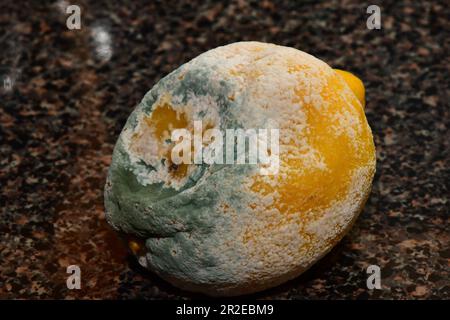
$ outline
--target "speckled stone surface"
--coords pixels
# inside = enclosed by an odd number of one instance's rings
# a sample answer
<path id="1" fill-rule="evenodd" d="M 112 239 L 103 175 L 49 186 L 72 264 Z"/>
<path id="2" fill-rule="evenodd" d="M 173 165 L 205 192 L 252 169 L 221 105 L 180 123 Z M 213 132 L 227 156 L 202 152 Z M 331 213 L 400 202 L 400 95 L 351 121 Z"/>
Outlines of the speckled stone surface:
<path id="1" fill-rule="evenodd" d="M 8 77 L 13 80 L 0 88 L 0 276 L 0 298 L 49 299 L 99 299 L 187 299 L 203 297 L 178 290 L 140 267 L 104 220 L 103 187 L 114 144 L 127 117 L 146 92 L 164 75 L 202 52 L 220 45 L 241 40 L 258 40 L 294 47 L 313 54 L 333 66 L 354 72 L 362 78 L 367 88 L 366 112 L 377 146 L 377 170 L 372 193 L 364 210 L 351 231 L 335 249 L 302 276 L 281 286 L 249 297 L 264 299 L 450 299 L 449 200 L 449 91 L 450 11 L 446 2 L 382 1 L 382 30 L 367 30 L 366 25 L 368 3 L 353 1 L 306 2 L 235 1 L 216 3 L 209 0 L 193 7 L 188 1 L 134 2 L 120 6 L 113 1 L 70 1 L 82 7 L 82 30 L 68 30 L 65 23 L 64 2 L 43 1 L 38 4 L 5 1 L 0 4 L 0 74 L 2 82 Z M 365 269 L 372 264 L 381 266 L 382 290 L 367 290 Z M 81 266 L 82 290 L 68 290 L 66 286 L 66 267 L 72 264 Z M 111 52 L 98 51 L 92 32 L 102 27 L 110 36 Z"/>

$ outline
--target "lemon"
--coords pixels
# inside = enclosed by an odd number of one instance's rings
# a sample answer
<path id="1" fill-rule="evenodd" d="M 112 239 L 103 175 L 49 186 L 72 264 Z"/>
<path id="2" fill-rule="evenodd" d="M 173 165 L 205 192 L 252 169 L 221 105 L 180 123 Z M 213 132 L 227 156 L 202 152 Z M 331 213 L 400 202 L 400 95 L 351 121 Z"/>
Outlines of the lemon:
<path id="1" fill-rule="evenodd" d="M 140 263 L 177 287 L 216 296 L 231 296 L 254 292 L 275 286 L 298 276 L 323 256 L 341 239 L 360 213 L 369 194 L 375 168 L 375 150 L 372 134 L 364 113 L 364 86 L 360 80 L 348 72 L 333 69 L 324 62 L 298 49 L 257 42 L 238 42 L 208 51 L 181 66 L 158 82 L 146 95 L 130 116 L 116 144 L 105 188 L 106 219 L 117 231 L 142 240 L 140 244 L 130 242 L 131 251 L 138 257 Z M 195 121 L 202 121 L 202 131 L 193 135 L 204 134 L 209 128 L 254 130 L 273 129 L 279 131 L 278 170 L 273 174 L 261 174 L 262 163 L 231 164 L 175 163 L 170 155 L 177 142 L 172 140 L 174 130 L 195 131 Z"/>

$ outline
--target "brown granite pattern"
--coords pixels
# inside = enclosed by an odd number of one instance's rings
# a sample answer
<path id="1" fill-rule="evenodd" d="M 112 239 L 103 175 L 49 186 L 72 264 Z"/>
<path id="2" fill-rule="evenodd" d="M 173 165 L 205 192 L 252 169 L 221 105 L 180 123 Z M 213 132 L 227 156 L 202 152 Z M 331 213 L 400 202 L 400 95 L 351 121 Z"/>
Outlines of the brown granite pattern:
<path id="1" fill-rule="evenodd" d="M 289 299 L 450 299 L 449 271 L 450 261 L 449 238 L 449 66 L 450 38 L 449 7 L 447 2 L 382 1 L 382 30 L 368 30 L 365 24 L 367 3 L 355 1 L 227 1 L 221 2 L 205 1 L 195 6 L 189 1 L 136 1 L 120 6 L 114 1 L 71 1 L 82 6 L 82 29 L 70 31 L 65 26 L 66 16 L 54 1 L 2 1 L 0 5 L 0 76 L 16 79 L 10 90 L 0 89 L 0 265 L 0 298 L 44 299 L 49 298 L 76 299 L 108 298 L 183 299 L 200 296 L 177 290 L 138 266 L 104 220 L 103 187 L 114 143 L 129 113 L 156 81 L 176 67 L 210 48 L 240 40 L 258 40 L 290 46 L 309 52 L 336 67 L 353 71 L 363 79 L 367 88 L 367 116 L 375 137 L 378 163 L 372 194 L 363 212 L 351 231 L 335 249 L 304 275 L 284 285 L 250 297 Z M 107 62 L 96 56 L 91 30 L 102 25 L 112 37 L 112 58 Z M 381 265 L 383 290 L 367 290 L 365 268 L 370 264 Z M 66 267 L 70 264 L 80 265 L 82 272 L 82 290 L 66 289 Z"/>

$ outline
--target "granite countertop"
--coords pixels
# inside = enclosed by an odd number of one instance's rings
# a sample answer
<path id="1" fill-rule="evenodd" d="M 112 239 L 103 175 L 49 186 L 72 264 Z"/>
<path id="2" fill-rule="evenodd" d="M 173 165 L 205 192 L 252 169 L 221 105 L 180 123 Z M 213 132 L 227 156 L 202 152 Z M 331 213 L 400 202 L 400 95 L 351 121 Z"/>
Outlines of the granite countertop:
<path id="1" fill-rule="evenodd" d="M 81 30 L 69 30 L 66 26 L 65 1 L 20 2 L 4 1 L 0 4 L 0 77 L 13 80 L 0 89 L 0 269 L 0 298 L 79 299 L 106 298 L 110 299 L 155 298 L 186 299 L 203 297 L 176 289 L 138 266 L 125 247 L 104 220 L 103 187 L 114 144 L 127 117 L 146 92 L 163 76 L 181 64 L 211 48 L 240 40 L 256 40 L 291 46 L 313 54 L 334 67 L 352 71 L 362 78 L 367 88 L 366 114 L 374 135 L 377 151 L 377 169 L 372 192 L 363 212 L 350 232 L 328 255 L 302 276 L 279 287 L 250 296 L 262 299 L 446 299 L 450 299 L 449 266 L 449 102 L 449 8 L 446 2 L 383 1 L 381 8 L 381 30 L 369 30 L 366 26 L 368 3 L 353 1 L 302 2 L 278 1 L 206 1 L 195 7 L 188 1 L 135 1 L 120 6 L 114 1 L 69 1 L 81 5 Z M 82 271 L 82 290 L 68 290 L 66 286 L 66 266 L 78 264 Z M 373 263 L 381 267 L 382 290 L 368 290 L 366 268 Z"/>

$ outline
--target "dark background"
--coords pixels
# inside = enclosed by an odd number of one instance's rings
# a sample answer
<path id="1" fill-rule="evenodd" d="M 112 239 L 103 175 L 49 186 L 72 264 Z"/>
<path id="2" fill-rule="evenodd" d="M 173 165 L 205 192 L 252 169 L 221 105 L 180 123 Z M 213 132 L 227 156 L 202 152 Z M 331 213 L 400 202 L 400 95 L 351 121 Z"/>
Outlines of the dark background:
<path id="1" fill-rule="evenodd" d="M 113 146 L 127 117 L 146 92 L 164 75 L 206 50 L 240 40 L 256 40 L 294 47 L 314 55 L 332 66 L 354 72 L 365 82 L 367 93 L 366 114 L 374 135 L 377 152 L 377 171 L 369 201 L 352 230 L 334 250 L 302 276 L 282 286 L 251 296 L 258 298 L 300 299 L 385 298 L 449 299 L 449 141 L 449 2 L 403 1 L 364 2 L 352 1 L 202 1 L 98 1 L 74 0 L 68 3 L 81 5 L 81 30 L 67 30 L 63 1 L 1 1 L 0 5 L 0 76 L 16 78 L 12 88 L 0 90 L 0 298 L 195 298 L 201 296 L 179 291 L 138 266 L 104 220 L 103 188 Z M 100 26 L 111 36 L 112 54 L 110 60 L 97 56 L 92 31 Z M 382 290 L 367 290 L 365 269 L 371 264 L 380 265 L 382 274 Z M 72 264 L 81 266 L 82 290 L 66 289 L 66 267 Z M 381 7 L 381 30 L 368 30 L 366 7 L 375 3 Z"/>

